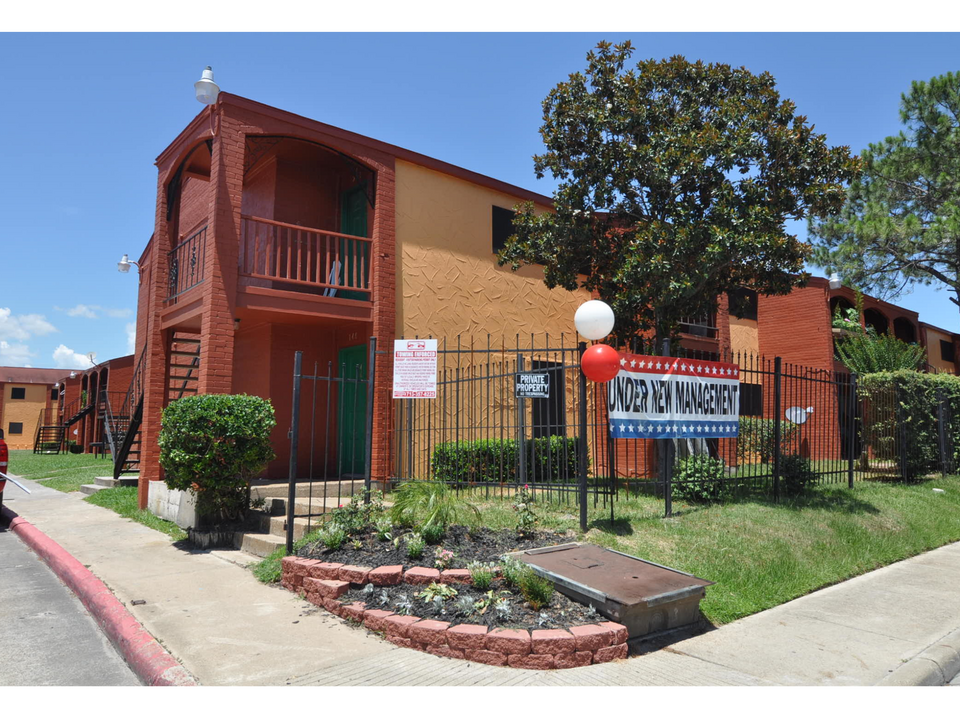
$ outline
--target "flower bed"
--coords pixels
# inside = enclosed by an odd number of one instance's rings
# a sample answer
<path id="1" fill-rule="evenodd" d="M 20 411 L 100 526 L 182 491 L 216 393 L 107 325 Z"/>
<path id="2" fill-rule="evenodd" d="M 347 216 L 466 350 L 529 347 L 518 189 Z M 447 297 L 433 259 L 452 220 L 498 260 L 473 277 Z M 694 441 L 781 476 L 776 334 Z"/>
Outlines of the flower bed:
<path id="1" fill-rule="evenodd" d="M 418 589 L 439 582 L 464 585 L 470 582 L 470 573 L 466 570 L 414 567 L 404 570 L 402 565 L 364 567 L 292 556 L 283 559 L 281 585 L 293 592 L 303 593 L 308 601 L 346 619 L 362 624 L 371 631 L 384 633 L 385 639 L 399 646 L 428 652 L 432 654 L 494 665 L 533 669 L 559 669 L 600 663 L 627 657 L 627 629 L 621 624 L 610 622 L 575 624 L 566 628 L 538 629 L 494 628 L 484 625 L 467 623 L 453 624 L 449 622 L 396 613 L 388 609 L 370 608 L 362 601 L 344 602 L 340 599 L 352 590 L 369 585 L 380 587 L 414 586 Z"/>

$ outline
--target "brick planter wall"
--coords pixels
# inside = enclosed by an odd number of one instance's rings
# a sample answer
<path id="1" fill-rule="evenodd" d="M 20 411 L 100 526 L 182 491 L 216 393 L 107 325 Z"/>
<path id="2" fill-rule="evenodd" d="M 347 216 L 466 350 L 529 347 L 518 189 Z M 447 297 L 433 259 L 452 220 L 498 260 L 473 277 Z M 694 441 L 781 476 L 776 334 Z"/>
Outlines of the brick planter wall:
<path id="1" fill-rule="evenodd" d="M 396 614 L 380 609 L 367 609 L 362 602 L 343 603 L 338 598 L 348 590 L 353 578 L 361 577 L 376 586 L 395 586 L 400 584 L 402 567 L 363 568 L 290 556 L 282 560 L 282 587 L 296 593 L 303 593 L 308 601 L 346 619 L 362 624 L 370 630 L 383 632 L 387 641 L 402 647 L 418 650 L 441 656 L 500 666 L 530 669 L 565 669 L 627 658 L 627 628 L 619 623 L 603 622 L 560 629 L 526 631 L 498 628 L 488 631 L 486 626 L 467 624 L 452 625 L 446 622 Z M 440 571 L 428 568 L 411 568 L 402 574 L 402 582 L 413 585 L 423 585 L 440 579 Z M 464 581 L 463 571 L 445 571 L 450 582 Z"/>

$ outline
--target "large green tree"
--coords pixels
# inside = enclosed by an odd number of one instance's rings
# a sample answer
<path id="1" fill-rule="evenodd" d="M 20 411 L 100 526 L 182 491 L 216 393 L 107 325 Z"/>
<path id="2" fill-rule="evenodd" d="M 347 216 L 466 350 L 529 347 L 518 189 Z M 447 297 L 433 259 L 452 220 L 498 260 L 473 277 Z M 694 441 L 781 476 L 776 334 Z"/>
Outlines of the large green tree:
<path id="1" fill-rule="evenodd" d="M 906 129 L 863 151 L 864 170 L 862 177 L 851 184 L 846 204 L 838 214 L 810 222 L 810 235 L 816 238 L 813 261 L 830 271 L 839 271 L 845 281 L 886 298 L 895 297 L 912 283 L 945 285 L 952 290 L 951 301 L 960 307 L 960 73 L 949 73 L 924 82 L 913 82 L 909 93 L 902 94 L 900 116 Z"/>
<path id="2" fill-rule="evenodd" d="M 744 286 L 768 294 L 786 294 L 800 280 L 807 247 L 784 229 L 785 219 L 838 212 L 845 198 L 844 184 L 854 177 L 858 164 L 846 147 L 830 147 L 788 100 L 781 100 L 771 74 L 754 75 L 746 69 L 674 58 L 665 61 L 645 60 L 626 70 L 633 46 L 603 43 L 587 55 L 588 68 L 556 86 L 544 101 L 541 133 L 547 152 L 533 157 L 538 178 L 549 172 L 560 181 L 554 196 L 555 212 L 537 215 L 529 203 L 520 207 L 514 223 L 516 232 L 500 255 L 501 265 L 542 264 L 548 287 L 588 288 L 612 305 L 617 317 L 616 335 L 620 343 L 650 329 L 662 338 L 676 333 L 681 318 L 711 312 L 720 293 Z"/>

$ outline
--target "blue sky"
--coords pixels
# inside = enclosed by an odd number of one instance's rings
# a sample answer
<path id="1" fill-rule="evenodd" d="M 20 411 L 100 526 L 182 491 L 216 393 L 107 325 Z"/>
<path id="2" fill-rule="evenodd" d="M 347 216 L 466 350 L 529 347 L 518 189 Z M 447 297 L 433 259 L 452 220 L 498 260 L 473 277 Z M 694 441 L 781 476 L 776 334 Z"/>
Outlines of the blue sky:
<path id="1" fill-rule="evenodd" d="M 200 109 L 191 87 L 205 65 L 212 65 L 221 89 L 398 145 L 548 195 L 555 184 L 534 178 L 531 156 L 540 151 L 541 101 L 555 84 L 585 66 L 585 53 L 600 40 L 634 40 L 636 58 L 678 55 L 772 72 L 782 96 L 790 98 L 832 145 L 849 145 L 854 152 L 899 130 L 899 96 L 915 81 L 958 70 L 957 34 L 674 34 L 670 33 L 502 34 L 28 34 L 0 35 L 0 80 L 5 106 L 0 122 L 4 143 L 0 200 L 0 365 L 81 367 L 91 351 L 99 361 L 131 352 L 137 276 L 117 273 L 116 262 L 124 252 L 138 258 L 153 229 L 156 182 L 155 158 Z M 945 293 L 920 287 L 897 301 L 936 325 L 960 332 L 960 317 Z M 804 222 L 788 227 L 805 237 Z"/>

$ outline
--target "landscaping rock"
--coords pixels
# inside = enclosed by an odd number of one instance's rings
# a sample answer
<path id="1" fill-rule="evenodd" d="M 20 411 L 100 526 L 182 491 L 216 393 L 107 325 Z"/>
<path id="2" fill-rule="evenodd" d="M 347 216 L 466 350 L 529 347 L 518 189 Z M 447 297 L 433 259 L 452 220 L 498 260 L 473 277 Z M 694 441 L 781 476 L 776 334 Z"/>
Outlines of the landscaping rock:
<path id="1" fill-rule="evenodd" d="M 434 568 L 414 567 L 404 573 L 404 582 L 411 584 L 428 584 L 439 581 L 440 575 L 440 571 Z"/>
<path id="2" fill-rule="evenodd" d="M 586 666 L 592 664 L 593 660 L 593 653 L 590 651 L 580 651 L 578 652 L 558 654 L 555 657 L 555 665 L 557 669 L 562 669 Z"/>
<path id="3" fill-rule="evenodd" d="M 308 593 L 315 593 L 326 598 L 338 598 L 347 592 L 350 588 L 350 583 L 345 581 L 325 580 L 310 577 L 306 577 L 303 586 Z"/>
<path id="4" fill-rule="evenodd" d="M 447 643 L 445 634 L 450 623 L 433 620 L 420 620 L 420 621 L 408 627 L 406 636 L 417 642 L 427 645 L 441 645 Z"/>
<path id="5" fill-rule="evenodd" d="M 339 568 L 338 580 L 360 585 L 365 585 L 370 571 L 373 568 L 368 567 L 348 565 L 344 565 Z"/>
<path id="6" fill-rule="evenodd" d="M 349 605 L 345 605 L 341 607 L 342 616 L 346 619 L 362 623 L 365 609 L 364 603 L 360 602 L 356 602 Z"/>
<path id="7" fill-rule="evenodd" d="M 407 631 L 409 627 L 421 619 L 415 616 L 411 616 L 391 615 L 386 618 L 384 622 L 384 627 L 386 634 L 401 637 L 407 637 Z"/>
<path id="8" fill-rule="evenodd" d="M 425 651 L 432 654 L 443 657 L 447 657 L 457 659 L 464 659 L 465 657 L 464 652 L 450 647 L 447 645 L 432 645 L 426 647 Z"/>
<path id="9" fill-rule="evenodd" d="M 465 659 L 470 661 L 497 666 L 505 666 L 507 663 L 507 655 L 497 652 L 486 650 L 472 650 L 464 650 Z"/>
<path id="10" fill-rule="evenodd" d="M 373 631 L 385 631 L 385 620 L 392 615 L 389 611 L 374 609 L 365 610 L 363 620 L 364 626 Z"/>
<path id="11" fill-rule="evenodd" d="M 376 586 L 392 586 L 401 584 L 403 580 L 403 565 L 393 565 L 391 566 L 381 566 L 370 571 L 368 578 L 368 582 L 372 583 Z"/>
<path id="12" fill-rule="evenodd" d="M 339 580 L 339 569 L 344 565 L 341 563 L 321 562 L 311 568 L 312 572 L 317 574 L 311 576 L 313 576 L 328 580 Z"/>
<path id="13" fill-rule="evenodd" d="M 594 653 L 594 662 L 599 663 L 625 659 L 628 654 L 628 647 L 626 643 L 623 643 L 612 646 L 598 649 Z"/>
<path id="14" fill-rule="evenodd" d="M 554 655 L 562 653 L 571 653 L 576 651 L 576 639 L 569 631 L 558 629 L 552 630 L 535 630 L 531 632 L 532 648 L 532 653 L 537 654 L 549 654 Z"/>
<path id="15" fill-rule="evenodd" d="M 451 569 L 449 570 L 445 570 L 440 573 L 440 582 L 447 584 L 471 584 L 472 580 L 470 572 L 465 569 Z"/>
<path id="16" fill-rule="evenodd" d="M 609 621 L 597 623 L 599 627 L 611 630 L 614 632 L 614 638 L 612 644 L 616 645 L 626 643 L 628 639 L 628 630 L 624 625 Z"/>
<path id="17" fill-rule="evenodd" d="M 461 624 L 449 628 L 446 633 L 447 643 L 453 648 L 460 650 L 484 649 L 488 627 L 480 625 Z"/>
<path id="18" fill-rule="evenodd" d="M 485 649 L 507 655 L 522 655 L 529 654 L 531 650 L 531 641 L 530 634 L 525 630 L 516 630 L 497 628 L 486 635 Z"/>
<path id="19" fill-rule="evenodd" d="M 598 625 L 571 626 L 570 631 L 576 639 L 576 646 L 578 651 L 582 651 L 586 650 L 595 651 L 601 648 L 608 647 L 613 643 L 615 635 L 613 630 L 601 627 Z"/>
<path id="20" fill-rule="evenodd" d="M 538 654 L 520 655 L 514 654 L 508 656 L 508 663 L 509 667 L 537 670 L 547 670 L 555 668 L 555 659 L 553 654 Z"/>

